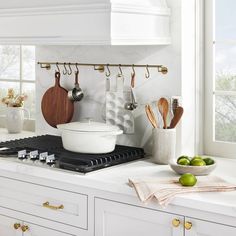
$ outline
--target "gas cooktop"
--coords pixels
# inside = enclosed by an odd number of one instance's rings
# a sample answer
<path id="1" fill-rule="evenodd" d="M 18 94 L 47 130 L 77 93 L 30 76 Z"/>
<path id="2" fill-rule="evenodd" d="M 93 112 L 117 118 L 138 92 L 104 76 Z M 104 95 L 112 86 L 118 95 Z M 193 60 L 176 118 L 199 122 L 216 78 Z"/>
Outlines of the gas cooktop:
<path id="1" fill-rule="evenodd" d="M 88 154 L 71 152 L 64 149 L 62 143 L 61 137 L 57 136 L 49 135 L 44 135 L 22 139 L 14 140 L 0 143 L 0 157 L 11 157 L 23 162 L 29 164 L 37 166 L 64 169 L 79 172 L 84 174 L 89 172 L 116 165 L 136 160 L 142 158 L 144 158 L 145 154 L 143 149 L 141 148 L 125 146 L 120 145 L 116 145 L 114 152 L 103 154 Z"/>

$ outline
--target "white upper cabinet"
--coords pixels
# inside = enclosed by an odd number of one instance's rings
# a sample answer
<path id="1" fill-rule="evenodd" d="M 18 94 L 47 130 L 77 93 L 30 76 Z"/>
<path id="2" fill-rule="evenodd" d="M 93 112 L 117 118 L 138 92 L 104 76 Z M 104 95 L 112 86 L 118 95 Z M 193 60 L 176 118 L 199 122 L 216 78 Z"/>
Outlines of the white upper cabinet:
<path id="1" fill-rule="evenodd" d="M 40 0 L 13 0 L 9 1 L 0 1 L 0 44 L 24 44 L 83 45 L 161 45 L 170 44 L 170 10 L 167 5 L 165 0 L 64 0 L 56 0 L 52 1 Z"/>

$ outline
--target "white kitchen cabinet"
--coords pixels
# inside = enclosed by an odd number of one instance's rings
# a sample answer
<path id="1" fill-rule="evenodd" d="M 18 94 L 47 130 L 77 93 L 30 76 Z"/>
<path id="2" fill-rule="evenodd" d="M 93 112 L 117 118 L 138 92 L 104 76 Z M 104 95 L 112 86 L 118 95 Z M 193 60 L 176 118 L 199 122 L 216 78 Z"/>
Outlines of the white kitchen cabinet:
<path id="1" fill-rule="evenodd" d="M 200 193 L 186 198 L 177 197 L 176 201 L 164 209 L 157 207 L 156 203 L 152 201 L 146 205 L 140 203 L 133 191 L 126 185 L 128 176 L 141 172 L 142 176 L 160 175 L 166 167 L 154 165 L 152 170 L 152 163 L 142 161 L 87 175 L 80 175 L 70 172 L 31 166 L 11 160 L 11 158 L 0 158 L 0 236 L 114 236 L 173 236 L 236 236 L 235 192 L 204 194 Z M 22 230 L 13 228 L 15 223 L 28 226 L 28 230 L 23 234 Z M 230 167 L 235 164 L 235 160 L 228 160 Z M 223 159 L 219 166 L 227 161 Z M 51 207 L 42 204 L 48 202 Z M 104 182 L 99 182 L 100 177 Z M 126 180 L 121 181 L 122 177 Z"/>
<path id="2" fill-rule="evenodd" d="M 27 230 L 27 235 L 38 236 L 38 235 L 42 236 L 63 236 L 67 234 L 85 236 L 88 232 L 88 202 L 87 195 L 55 188 L 43 186 L 39 184 L 33 184 L 26 182 L 0 176 L 0 206 L 9 211 L 9 213 L 4 213 L 4 215 L 11 217 L 15 216 L 23 222 L 30 222 L 30 231 Z M 4 229 L 8 229 L 15 234 L 12 227 L 17 220 L 13 220 L 10 224 L 6 222 L 7 227 Z M 50 229 L 56 229 L 57 231 L 50 233 Z M 7 234 L 1 235 L 0 236 L 10 236 L 13 234 Z M 45 227 L 40 227 L 37 225 L 42 225 Z M 66 233 L 64 234 L 58 232 L 60 231 Z M 37 234 L 37 232 L 41 232 L 41 234 Z M 3 214 L 1 211 L 0 209 L 0 214 Z M 27 225 L 29 223 L 23 223 Z M 44 231 L 49 233 L 43 233 Z"/>
<path id="3" fill-rule="evenodd" d="M 144 235 L 153 236 L 159 235 L 168 236 L 184 236 L 184 231 L 182 225 L 183 221 L 183 217 L 176 215 L 167 213 L 129 205 L 101 199 L 96 198 L 95 203 L 95 236 L 119 236 L 123 235 L 126 236 L 132 235 L 139 236 L 146 236 Z M 173 221 L 179 222 L 179 225 L 173 226 Z"/>
<path id="4" fill-rule="evenodd" d="M 144 208 L 102 199 L 97 198 L 95 201 L 95 236 L 116 236 L 125 235 L 146 236 L 144 235 L 153 236 L 159 235 L 170 236 L 221 236 L 225 235 L 230 236 L 236 236 L 236 228 L 234 227 L 202 220 L 187 217 Z"/>
<path id="5" fill-rule="evenodd" d="M 235 236 L 236 234 L 236 228 L 234 227 L 229 226 L 221 224 L 215 223 L 210 222 L 197 219 L 190 218 L 186 217 L 185 220 L 185 236 L 224 236 L 222 235 L 229 236 Z"/>
<path id="6" fill-rule="evenodd" d="M 0 236 L 22 236 L 22 231 L 20 229 L 16 229 L 14 228 L 15 223 L 16 224 L 21 224 L 19 223 L 21 222 L 17 219 L 11 218 L 6 216 L 0 215 Z M 17 228 L 17 225 L 16 226 L 16 228 Z"/>
<path id="7" fill-rule="evenodd" d="M 23 225 L 27 227 L 29 227 L 23 235 L 24 236 L 71 236 L 71 235 L 64 233 L 51 229 L 36 225 L 31 223 L 25 222 L 23 222 Z"/>
<path id="8" fill-rule="evenodd" d="M 168 8 L 165 0 L 146 1 L 134 0 L 109 0 L 111 1 L 103 0 L 76 0 L 55 0 L 51 2 L 43 0 L 41 1 L 20 0 L 16 1 L 1 1 L 0 4 L 0 35 L 0 44 L 40 44 L 47 45 L 51 44 L 64 45 L 141 45 L 163 45 L 171 43 L 170 34 L 170 9 Z"/>
<path id="9" fill-rule="evenodd" d="M 69 234 L 64 233 L 51 229 L 37 225 L 28 222 L 20 221 L 20 220 L 5 216 L 1 215 L 0 216 L 0 236 L 69 236 Z"/>
<path id="10" fill-rule="evenodd" d="M 8 178 L 0 177 L 0 206 L 3 206 L 13 210 L 15 210 L 58 222 L 62 224 L 70 225 L 79 228 L 87 229 L 87 196 L 83 194 L 75 193 L 61 190 L 28 183 L 20 181 L 14 180 Z"/>

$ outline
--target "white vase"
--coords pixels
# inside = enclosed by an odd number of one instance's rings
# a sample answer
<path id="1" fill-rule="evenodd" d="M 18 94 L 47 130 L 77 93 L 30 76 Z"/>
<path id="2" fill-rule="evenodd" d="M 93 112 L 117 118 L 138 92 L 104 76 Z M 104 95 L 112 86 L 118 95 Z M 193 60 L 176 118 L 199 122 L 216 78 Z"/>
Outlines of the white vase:
<path id="1" fill-rule="evenodd" d="M 20 133 L 22 131 L 24 122 L 24 113 L 25 111 L 28 112 L 27 110 L 21 107 L 7 107 L 6 112 L 6 127 L 9 133 Z"/>

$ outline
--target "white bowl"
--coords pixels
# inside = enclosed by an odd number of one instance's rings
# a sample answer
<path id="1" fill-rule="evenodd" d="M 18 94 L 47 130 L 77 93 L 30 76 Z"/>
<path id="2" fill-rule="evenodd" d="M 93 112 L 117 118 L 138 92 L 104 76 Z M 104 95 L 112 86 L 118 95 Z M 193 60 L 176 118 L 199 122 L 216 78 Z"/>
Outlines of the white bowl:
<path id="1" fill-rule="evenodd" d="M 176 173 L 181 174 L 190 173 L 196 176 L 208 175 L 209 174 L 215 169 L 217 164 L 216 165 L 216 161 L 215 163 L 211 165 L 201 166 L 196 166 L 184 165 L 180 165 L 176 163 L 171 163 L 169 164 L 170 166 Z"/>

